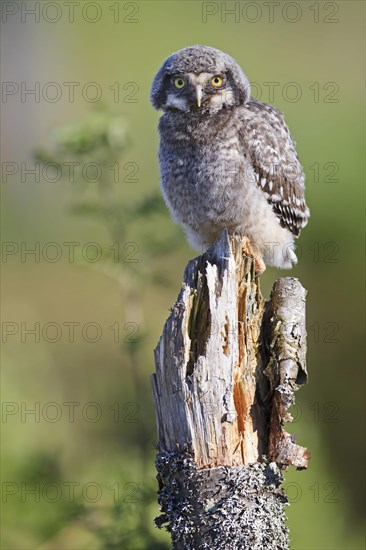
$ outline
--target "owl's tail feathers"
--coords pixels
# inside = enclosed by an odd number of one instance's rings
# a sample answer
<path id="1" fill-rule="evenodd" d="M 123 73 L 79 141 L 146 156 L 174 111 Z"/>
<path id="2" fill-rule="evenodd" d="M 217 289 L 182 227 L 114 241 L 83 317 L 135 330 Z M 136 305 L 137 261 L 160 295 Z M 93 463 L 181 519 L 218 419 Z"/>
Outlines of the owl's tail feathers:
<path id="1" fill-rule="evenodd" d="M 261 249 L 262 254 L 266 265 L 282 269 L 290 269 L 299 262 L 298 261 L 295 251 L 295 247 L 292 236 L 289 238 L 286 236 L 282 243 L 278 242 L 269 242 L 265 243 Z"/>
<path id="2" fill-rule="evenodd" d="M 293 249 L 289 247 L 286 251 L 286 255 L 288 260 L 288 266 L 285 267 L 290 268 L 291 268 L 298 263 L 298 259 Z"/>

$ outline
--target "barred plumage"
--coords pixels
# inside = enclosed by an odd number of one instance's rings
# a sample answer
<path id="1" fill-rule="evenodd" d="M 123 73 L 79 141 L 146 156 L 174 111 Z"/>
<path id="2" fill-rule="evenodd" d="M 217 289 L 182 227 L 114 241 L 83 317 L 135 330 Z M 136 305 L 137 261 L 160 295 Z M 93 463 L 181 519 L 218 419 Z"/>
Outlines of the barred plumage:
<path id="1" fill-rule="evenodd" d="M 281 112 L 272 106 L 251 98 L 246 104 L 247 113 L 245 115 L 243 133 L 243 147 L 249 150 L 255 171 L 257 184 L 261 188 L 279 219 L 282 226 L 288 228 L 295 236 L 299 235 L 301 229 L 307 224 L 310 213 L 306 205 L 304 196 L 305 184 L 304 173 L 295 149 L 295 145 Z"/>

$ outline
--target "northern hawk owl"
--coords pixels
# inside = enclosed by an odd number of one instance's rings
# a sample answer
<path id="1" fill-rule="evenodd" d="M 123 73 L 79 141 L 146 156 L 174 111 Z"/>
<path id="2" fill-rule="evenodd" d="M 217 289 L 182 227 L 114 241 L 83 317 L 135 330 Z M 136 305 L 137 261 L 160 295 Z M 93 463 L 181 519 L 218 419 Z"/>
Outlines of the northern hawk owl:
<path id="1" fill-rule="evenodd" d="M 220 50 L 205 46 L 191 46 L 172 54 L 163 64 L 153 80 L 151 99 L 154 108 L 164 110 L 159 122 L 160 143 L 159 154 L 162 193 L 174 219 L 183 225 L 191 245 L 198 249 L 208 248 L 217 238 L 225 227 L 229 234 L 237 234 L 247 237 L 248 248 L 255 259 L 257 272 L 265 270 L 265 264 L 290 269 L 297 261 L 294 249 L 294 238 L 307 223 L 309 214 L 304 197 L 304 174 L 295 149 L 295 145 L 281 112 L 272 106 L 250 97 L 250 87 L 248 79 L 234 59 Z"/>

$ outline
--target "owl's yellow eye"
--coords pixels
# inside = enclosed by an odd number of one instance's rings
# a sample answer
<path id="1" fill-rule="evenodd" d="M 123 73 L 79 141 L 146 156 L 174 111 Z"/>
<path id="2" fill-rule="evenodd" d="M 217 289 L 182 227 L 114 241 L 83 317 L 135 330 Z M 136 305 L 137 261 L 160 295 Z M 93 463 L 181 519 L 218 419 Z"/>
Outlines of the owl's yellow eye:
<path id="1" fill-rule="evenodd" d="M 212 86 L 216 88 L 220 88 L 222 86 L 223 82 L 223 78 L 221 76 L 217 75 L 215 75 L 211 80 L 211 82 Z"/>
<path id="2" fill-rule="evenodd" d="M 174 84 L 177 89 L 183 89 L 185 85 L 185 82 L 183 78 L 179 77 L 174 79 Z"/>

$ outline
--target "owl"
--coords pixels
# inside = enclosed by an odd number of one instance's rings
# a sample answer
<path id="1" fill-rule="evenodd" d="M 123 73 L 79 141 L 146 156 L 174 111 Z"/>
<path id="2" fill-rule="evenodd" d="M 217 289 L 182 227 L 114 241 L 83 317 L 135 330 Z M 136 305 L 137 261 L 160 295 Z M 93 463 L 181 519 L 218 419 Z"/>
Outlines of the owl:
<path id="1" fill-rule="evenodd" d="M 308 221 L 309 213 L 304 197 L 304 174 L 295 149 L 295 145 L 281 112 L 274 107 L 251 97 L 248 78 L 231 56 L 212 47 L 198 45 L 185 48 L 168 57 L 154 78 L 151 91 L 152 107 L 164 111 L 159 122 L 160 145 L 159 158 L 162 194 L 174 220 L 183 226 L 190 244 L 201 251 L 213 244 L 225 227 L 229 234 L 242 236 L 246 244 L 244 252 L 254 257 L 257 274 L 263 272 L 266 265 L 290 269 L 297 261 L 293 242 Z"/>

